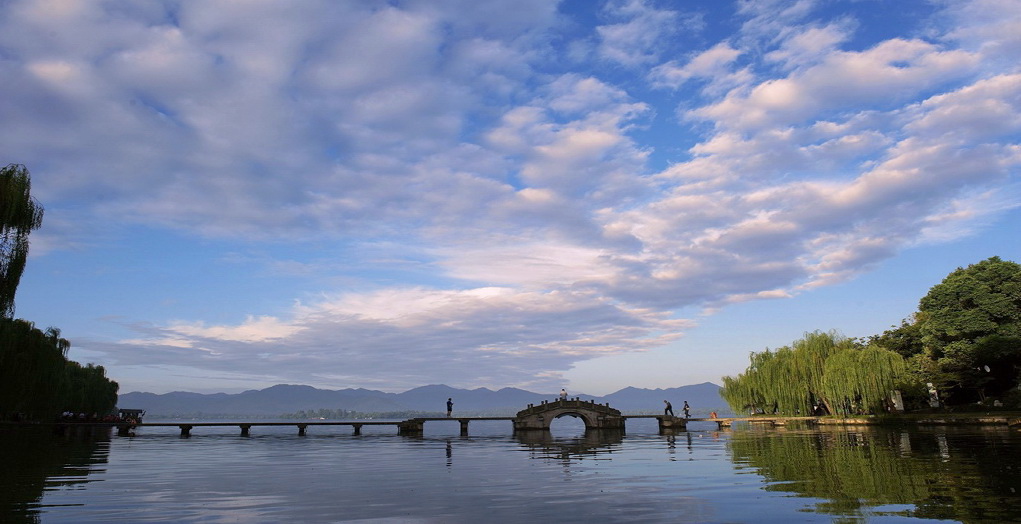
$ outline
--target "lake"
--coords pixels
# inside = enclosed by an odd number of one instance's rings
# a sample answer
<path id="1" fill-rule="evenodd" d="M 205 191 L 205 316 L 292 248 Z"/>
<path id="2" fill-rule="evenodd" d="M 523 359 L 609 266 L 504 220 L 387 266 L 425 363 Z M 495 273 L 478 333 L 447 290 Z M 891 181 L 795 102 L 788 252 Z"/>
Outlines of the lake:
<path id="1" fill-rule="evenodd" d="M 50 431 L 20 428 L 0 430 L 0 448 L 5 468 L 0 481 L 0 522 L 85 523 L 126 522 L 291 522 L 314 523 L 353 522 L 389 523 L 556 522 L 1021 522 L 1021 433 L 1006 428 L 950 427 L 906 428 L 768 428 L 744 425 L 721 431 L 713 424 L 690 423 L 689 431 L 661 436 L 653 420 L 628 421 L 627 434 L 586 432 L 580 421 L 566 417 L 557 421 L 549 433 L 515 435 L 508 421 L 471 422 L 469 436 L 461 437 L 457 421 L 427 422 L 424 436 L 398 436 L 394 427 L 366 427 L 356 436 L 349 427 L 310 427 L 306 436 L 298 436 L 294 427 L 255 427 L 243 438 L 236 427 L 194 428 L 191 438 L 180 438 L 178 428 L 141 428 L 133 438 L 108 433 L 57 435 Z"/>

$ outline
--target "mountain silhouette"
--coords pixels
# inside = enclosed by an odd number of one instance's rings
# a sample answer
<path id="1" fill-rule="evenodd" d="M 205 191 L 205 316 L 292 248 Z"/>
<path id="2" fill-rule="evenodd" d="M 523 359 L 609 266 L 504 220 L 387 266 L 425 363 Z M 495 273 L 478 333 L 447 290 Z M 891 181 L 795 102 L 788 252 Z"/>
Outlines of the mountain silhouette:
<path id="1" fill-rule="evenodd" d="M 173 392 L 162 394 L 131 392 L 119 396 L 118 407 L 145 409 L 150 420 L 154 417 L 276 417 L 283 414 L 322 409 L 358 411 L 363 413 L 404 412 L 438 413 L 444 411 L 447 398 L 453 398 L 455 412 L 464 415 L 484 413 L 510 415 L 532 404 L 555 399 L 558 393 L 537 393 L 515 388 L 504 388 L 494 391 L 486 388 L 460 389 L 444 385 L 427 385 L 399 393 L 390 393 L 359 388 L 334 390 L 320 389 L 304 385 L 279 384 L 271 387 L 234 394 L 221 393 L 205 394 L 186 392 Z M 646 389 L 631 387 L 603 396 L 569 393 L 570 397 L 609 405 L 626 413 L 660 413 L 663 408 L 663 400 L 671 401 L 678 416 L 685 399 L 692 406 L 692 417 L 706 416 L 712 410 L 722 415 L 731 412 L 719 395 L 720 385 L 706 383 L 663 389 Z"/>

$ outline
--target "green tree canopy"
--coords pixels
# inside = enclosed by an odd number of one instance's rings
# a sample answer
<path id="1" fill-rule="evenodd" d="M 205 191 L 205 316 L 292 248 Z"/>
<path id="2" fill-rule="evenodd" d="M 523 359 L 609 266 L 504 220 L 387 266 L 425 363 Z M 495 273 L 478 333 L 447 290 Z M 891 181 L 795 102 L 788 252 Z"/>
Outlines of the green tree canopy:
<path id="1" fill-rule="evenodd" d="M 900 326 L 894 326 L 880 335 L 874 335 L 868 338 L 868 345 L 875 345 L 895 352 L 906 358 L 925 352 L 922 340 L 921 325 L 918 315 L 913 315 L 902 321 Z"/>
<path id="2" fill-rule="evenodd" d="M 30 232 L 41 227 L 43 207 L 32 198 L 29 172 L 24 166 L 12 164 L 0 169 L 0 419 L 26 417 L 37 420 L 50 417 L 62 411 L 71 411 L 102 415 L 110 412 L 116 405 L 118 384 L 106 378 L 104 367 L 91 364 L 83 366 L 66 358 L 70 343 L 62 337 L 59 329 L 51 327 L 44 332 L 36 328 L 31 322 L 13 318 L 14 298 L 27 258 Z"/>
<path id="3" fill-rule="evenodd" d="M 856 341 L 833 332 L 810 332 L 788 347 L 751 354 L 749 368 L 737 377 L 724 377 L 721 395 L 736 412 L 748 411 L 774 413 L 785 415 L 806 415 L 820 410 L 831 414 L 869 411 L 880 412 L 885 409 L 891 392 L 905 375 L 905 360 L 897 353 L 875 346 L 864 348 Z"/>
<path id="4" fill-rule="evenodd" d="M 30 196 L 31 184 L 29 172 L 23 165 L 10 164 L 0 170 L 0 318 L 12 318 L 14 311 L 14 296 L 26 263 L 29 245 L 28 238 L 30 232 L 41 227 L 43 212 L 43 207 Z"/>
<path id="5" fill-rule="evenodd" d="M 1021 362 L 1021 265 L 993 257 L 965 268 L 959 268 L 951 273 L 939 284 L 933 287 L 919 302 L 919 327 L 923 345 L 930 359 L 936 363 L 939 373 L 933 380 L 945 393 L 959 394 L 963 391 L 974 391 L 983 398 L 987 391 L 998 394 L 1017 384 L 1018 366 Z"/>

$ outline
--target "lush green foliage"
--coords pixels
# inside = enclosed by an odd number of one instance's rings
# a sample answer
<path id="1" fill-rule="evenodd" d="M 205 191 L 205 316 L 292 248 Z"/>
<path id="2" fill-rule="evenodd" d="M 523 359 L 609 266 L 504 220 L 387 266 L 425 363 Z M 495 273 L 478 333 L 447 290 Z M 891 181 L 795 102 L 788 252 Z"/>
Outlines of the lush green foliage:
<path id="1" fill-rule="evenodd" d="M 24 269 L 28 252 L 28 237 L 30 232 L 41 227 L 43 209 L 30 195 L 31 184 L 29 174 L 24 166 L 11 164 L 0 169 L 0 317 L 9 318 L 13 316 L 15 292 Z"/>
<path id="2" fill-rule="evenodd" d="M 0 418 L 10 418 L 16 415 L 34 419 L 49 419 L 64 411 L 103 415 L 111 412 L 116 405 L 118 384 L 106 378 L 104 367 L 90 364 L 83 366 L 66 358 L 69 345 L 58 330 L 52 328 L 44 332 L 25 320 L 0 319 L 0 404 L 2 410 Z"/>
<path id="3" fill-rule="evenodd" d="M 839 403 L 835 411 L 848 414 L 862 411 L 870 413 L 882 413 L 890 408 L 890 393 L 898 388 L 898 384 L 905 375 L 906 368 L 904 359 L 899 354 L 877 346 L 869 346 L 863 349 L 851 348 L 841 350 L 831 355 L 825 362 L 823 377 L 823 397 Z"/>
<path id="4" fill-rule="evenodd" d="M 918 317 L 924 355 L 935 363 L 935 372 L 928 379 L 947 394 L 962 396 L 962 402 L 984 397 L 988 393 L 1000 396 L 1016 385 L 1021 358 L 1021 265 L 994 257 L 965 268 L 958 268 L 920 300 Z"/>
<path id="5" fill-rule="evenodd" d="M 810 412 L 814 403 L 821 403 L 829 413 L 878 412 L 885 407 L 888 392 L 893 388 L 902 391 L 907 407 L 921 407 L 927 404 L 928 394 L 925 384 L 933 384 L 946 404 L 961 405 L 993 397 L 1010 407 L 1021 407 L 1021 394 L 1018 390 L 1021 370 L 1021 265 L 994 257 L 965 268 L 957 268 L 920 300 L 918 311 L 895 328 L 868 338 L 866 348 L 826 334 L 813 333 L 789 347 L 752 354 L 748 371 L 736 377 L 724 377 L 724 397 L 736 411 L 755 410 L 789 414 Z"/>
<path id="6" fill-rule="evenodd" d="M 875 346 L 864 348 L 855 341 L 833 332 L 818 332 L 808 333 L 788 347 L 751 354 L 751 363 L 745 372 L 735 377 L 724 377 L 721 394 L 735 412 L 761 412 L 788 415 L 806 415 L 819 412 L 848 414 L 862 412 L 880 412 L 886 407 L 887 399 L 905 373 L 904 359 L 896 353 Z"/>
<path id="7" fill-rule="evenodd" d="M 104 367 L 90 364 L 83 366 L 66 358 L 70 343 L 61 337 L 59 329 L 49 328 L 46 332 L 36 329 L 31 322 L 13 319 L 14 298 L 27 258 L 29 233 L 42 225 L 43 208 L 30 196 L 31 182 L 26 167 L 12 164 L 0 169 L 0 419 L 23 416 L 32 419 L 47 419 L 65 411 L 102 415 L 112 412 L 116 404 L 118 385 L 106 377 Z"/>
<path id="8" fill-rule="evenodd" d="M 882 347 L 895 352 L 907 359 L 923 352 L 921 323 L 917 321 L 919 315 L 913 315 L 909 318 L 902 320 L 901 325 L 885 332 L 880 335 L 874 335 L 868 338 L 868 344 Z"/>

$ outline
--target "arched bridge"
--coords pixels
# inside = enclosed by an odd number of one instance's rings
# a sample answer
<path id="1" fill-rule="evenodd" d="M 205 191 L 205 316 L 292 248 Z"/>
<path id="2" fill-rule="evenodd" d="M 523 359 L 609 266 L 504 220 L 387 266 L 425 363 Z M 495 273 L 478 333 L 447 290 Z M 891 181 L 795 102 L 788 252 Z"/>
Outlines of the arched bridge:
<path id="1" fill-rule="evenodd" d="M 619 410 L 611 408 L 607 405 L 597 404 L 592 401 L 585 401 L 574 399 L 557 400 L 550 402 L 544 401 L 538 405 L 529 404 L 527 408 L 518 412 L 513 420 L 515 431 L 526 430 L 549 430 L 553 420 L 565 416 L 573 416 L 579 418 L 584 422 L 586 429 L 624 429 L 624 418 Z"/>

